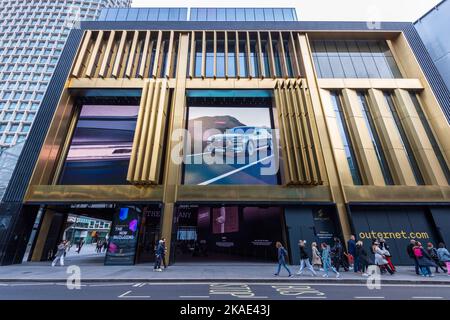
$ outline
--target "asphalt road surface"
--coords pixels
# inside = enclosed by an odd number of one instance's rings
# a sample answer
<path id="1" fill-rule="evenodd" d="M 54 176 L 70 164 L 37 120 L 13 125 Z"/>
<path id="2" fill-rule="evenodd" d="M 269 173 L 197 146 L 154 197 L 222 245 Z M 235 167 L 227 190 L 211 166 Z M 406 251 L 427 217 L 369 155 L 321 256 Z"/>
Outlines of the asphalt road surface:
<path id="1" fill-rule="evenodd" d="M 316 284 L 280 283 L 275 282 L 271 283 L 205 283 L 143 283 L 82 283 L 80 289 L 69 289 L 65 283 L 0 283 L 0 300 L 128 300 L 253 300 L 257 301 L 266 300 L 411 300 L 450 300 L 450 285 L 387 284 L 383 284 L 380 289 L 368 289 L 366 285 L 354 284 Z"/>

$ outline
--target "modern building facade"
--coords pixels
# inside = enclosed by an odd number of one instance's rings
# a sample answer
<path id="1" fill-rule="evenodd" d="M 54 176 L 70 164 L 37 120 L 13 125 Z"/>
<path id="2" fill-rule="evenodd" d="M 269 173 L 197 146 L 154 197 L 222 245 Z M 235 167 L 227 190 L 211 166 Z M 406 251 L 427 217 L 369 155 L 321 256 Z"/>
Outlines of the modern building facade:
<path id="1" fill-rule="evenodd" d="M 72 0 L 64 1 L 34 0 L 30 1 L 20 0 L 3 0 L 0 7 L 0 152 L 0 161 L 4 159 L 5 163 L 0 162 L 0 199 L 1 199 L 8 183 L 15 165 L 7 154 L 11 152 L 15 154 L 20 153 L 23 143 L 27 137 L 41 103 L 49 82 L 53 74 L 71 28 L 76 26 L 80 20 L 96 20 L 102 8 L 109 7 L 129 7 L 132 0 Z M 13 151 L 7 150 L 16 145 Z"/>
<path id="2" fill-rule="evenodd" d="M 450 1 L 446 0 L 443 0 L 423 16 L 417 20 L 414 24 L 418 32 L 429 52 L 441 75 L 442 76 L 447 87 L 450 91 L 450 35 L 445 31 L 450 29 L 450 21 L 448 18 L 450 15 Z"/>
<path id="3" fill-rule="evenodd" d="M 166 238 L 171 262 L 210 260 L 271 261 L 276 258 L 274 244 L 279 240 L 288 246 L 291 262 L 298 261 L 298 240 L 332 243 L 334 236 L 346 241 L 352 233 L 369 245 L 372 239 L 382 237 L 389 241 L 395 263 L 410 263 L 404 249 L 411 239 L 450 243 L 450 128 L 446 119 L 450 104 L 450 95 L 412 23 L 381 23 L 379 30 L 365 23 L 343 22 L 261 21 L 160 21 L 148 12 L 132 21 L 128 10 L 119 10 L 108 20 L 82 23 L 80 29 L 72 30 L 47 92 L 43 98 L 46 108 L 39 112 L 1 206 L 2 236 L 0 251 L 3 265 L 20 261 L 27 243 L 32 242 L 32 260 L 42 260 L 46 241 L 52 237 L 52 228 L 69 212 L 113 221 L 105 264 L 133 264 L 152 260 L 154 244 L 161 237 Z M 39 215 L 39 229 L 34 239 L 30 239 L 30 230 Z M 131 15 L 139 17 L 139 9 Z"/>

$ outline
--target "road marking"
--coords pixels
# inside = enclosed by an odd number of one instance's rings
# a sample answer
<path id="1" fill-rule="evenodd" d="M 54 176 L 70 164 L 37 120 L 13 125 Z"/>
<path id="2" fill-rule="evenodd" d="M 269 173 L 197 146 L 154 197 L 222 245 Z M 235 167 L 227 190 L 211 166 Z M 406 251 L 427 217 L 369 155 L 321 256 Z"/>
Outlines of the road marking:
<path id="1" fill-rule="evenodd" d="M 179 296 L 180 298 L 184 298 L 188 299 L 193 298 L 210 298 L 210 296 Z"/>
<path id="2" fill-rule="evenodd" d="M 254 162 L 226 173 L 214 178 L 203 182 L 198 184 L 199 185 L 208 185 L 219 180 L 246 169 L 254 165 L 264 161 L 268 159 L 273 157 L 275 155 L 272 155 L 259 160 L 258 160 Z"/>
<path id="3" fill-rule="evenodd" d="M 412 297 L 412 299 L 443 299 L 443 297 L 425 297 L 415 296 L 417 297 Z"/>
<path id="4" fill-rule="evenodd" d="M 379 296 L 365 296 L 367 297 L 361 296 L 356 296 L 353 298 L 358 299 L 385 299 L 385 297 Z"/>
<path id="5" fill-rule="evenodd" d="M 118 283 L 114 284 L 115 283 L 111 284 L 89 284 L 90 287 L 104 287 L 121 286 L 129 286 L 133 284 L 129 283 Z"/>
<path id="6" fill-rule="evenodd" d="M 150 298 L 150 296 L 132 296 L 128 295 L 133 291 L 129 290 L 131 291 L 128 291 L 117 297 L 120 298 L 129 298 L 133 299 L 146 298 Z"/>
<path id="7" fill-rule="evenodd" d="M 146 283 L 136 283 L 138 284 L 134 284 L 133 287 L 142 287 L 146 285 Z"/>
<path id="8" fill-rule="evenodd" d="M 323 296 L 310 297 L 306 296 L 297 296 L 296 299 L 327 299 L 327 297 Z"/>

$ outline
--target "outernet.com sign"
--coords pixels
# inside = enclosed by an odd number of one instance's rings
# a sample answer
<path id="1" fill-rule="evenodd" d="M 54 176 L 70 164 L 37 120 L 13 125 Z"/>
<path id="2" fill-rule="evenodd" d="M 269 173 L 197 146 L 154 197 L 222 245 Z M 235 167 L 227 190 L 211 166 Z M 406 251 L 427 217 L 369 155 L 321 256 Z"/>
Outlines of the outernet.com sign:
<path id="1" fill-rule="evenodd" d="M 366 232 L 360 232 L 359 234 L 359 238 L 362 239 L 374 239 L 378 238 L 391 239 L 429 239 L 429 236 L 427 232 L 406 232 L 402 230 L 403 231 L 397 232 L 378 232 L 374 231 Z"/>

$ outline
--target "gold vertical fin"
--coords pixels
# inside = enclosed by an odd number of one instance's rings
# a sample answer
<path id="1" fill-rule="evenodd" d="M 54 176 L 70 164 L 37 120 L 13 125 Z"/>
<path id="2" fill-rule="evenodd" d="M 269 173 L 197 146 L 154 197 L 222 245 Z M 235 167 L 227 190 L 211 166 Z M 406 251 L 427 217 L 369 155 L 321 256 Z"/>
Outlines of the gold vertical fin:
<path id="1" fill-rule="evenodd" d="M 122 34 L 118 49 L 117 56 L 116 56 L 112 72 L 112 77 L 117 78 L 119 75 L 121 65 L 122 57 L 124 49 L 127 36 L 127 31 L 122 31 Z"/>
<path id="2" fill-rule="evenodd" d="M 84 36 L 83 42 L 79 50 L 77 59 L 72 72 L 72 76 L 77 77 L 79 77 L 79 75 L 83 66 L 85 57 L 87 53 L 89 44 L 91 40 L 92 34 L 92 30 L 87 30 Z"/>
<path id="3" fill-rule="evenodd" d="M 126 68 L 125 75 L 127 78 L 131 78 L 132 76 L 132 72 L 133 64 L 135 61 L 135 55 L 137 47 L 138 37 L 139 37 L 139 33 L 138 31 L 134 31 L 134 33 L 128 59 Z"/>

